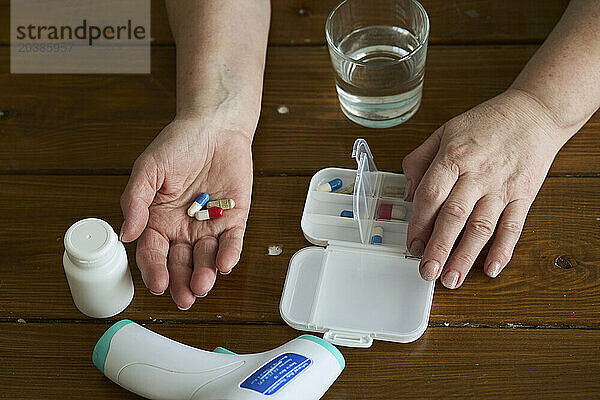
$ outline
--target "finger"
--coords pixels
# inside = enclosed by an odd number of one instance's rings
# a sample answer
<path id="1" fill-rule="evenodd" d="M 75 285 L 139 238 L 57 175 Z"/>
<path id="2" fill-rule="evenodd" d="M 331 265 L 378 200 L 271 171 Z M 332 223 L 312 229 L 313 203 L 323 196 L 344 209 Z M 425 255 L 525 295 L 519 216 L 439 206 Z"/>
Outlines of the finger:
<path id="1" fill-rule="evenodd" d="M 121 208 L 123 213 L 124 219 L 123 225 L 120 232 L 120 240 L 127 242 L 137 239 L 146 227 L 148 220 L 149 212 L 149 208 L 152 203 L 156 193 L 161 184 L 157 176 L 157 169 L 154 163 L 146 161 L 146 159 L 138 158 L 134 164 L 131 175 L 122 195 L 120 201 Z"/>
<path id="2" fill-rule="evenodd" d="M 187 310 L 192 306 L 195 300 L 195 296 L 190 289 L 190 281 L 192 273 L 192 246 L 186 243 L 173 243 L 170 248 L 168 260 L 168 267 L 170 275 L 170 290 L 171 296 L 180 310 Z"/>
<path id="3" fill-rule="evenodd" d="M 216 260 L 217 269 L 223 274 L 229 274 L 234 267 L 239 261 L 241 255 L 243 243 L 243 236 L 244 232 L 243 228 L 236 227 L 238 228 L 233 228 L 226 231 L 221 234 L 219 240 L 219 248 Z"/>
<path id="4" fill-rule="evenodd" d="M 423 278 L 430 281 L 438 278 L 443 267 L 457 238 L 464 226 L 476 203 L 481 197 L 477 184 L 470 179 L 463 178 L 459 179 L 449 196 L 440 209 L 435 221 L 434 228 L 425 248 L 420 265 L 420 271 Z"/>
<path id="5" fill-rule="evenodd" d="M 403 172 L 407 179 L 405 194 L 405 201 L 412 201 L 413 199 L 415 190 L 437 153 L 439 148 L 440 140 L 444 127 L 443 125 L 427 138 L 424 143 L 403 158 L 402 165 Z"/>
<path id="6" fill-rule="evenodd" d="M 496 234 L 489 251 L 484 266 L 484 270 L 487 275 L 493 278 L 497 277 L 511 259 L 514 249 L 522 231 L 527 214 L 532 203 L 523 199 L 511 201 L 506 207 L 498 223 Z"/>
<path id="7" fill-rule="evenodd" d="M 194 267 L 190 283 L 189 285 L 192 292 L 198 297 L 205 297 L 214 285 L 216 278 L 216 269 L 215 262 L 218 246 L 218 242 L 216 238 L 211 236 L 207 236 L 197 241 L 193 250 L 193 261 Z"/>
<path id="8" fill-rule="evenodd" d="M 459 176 L 458 167 L 453 164 L 438 160 L 439 156 L 437 156 L 421 180 L 415 192 L 407 234 L 407 247 L 411 253 L 416 256 L 421 256 L 432 232 L 436 216 L 440 208 L 450 193 Z"/>
<path id="9" fill-rule="evenodd" d="M 143 233 L 137 242 L 136 255 L 136 262 L 146 286 L 152 293 L 158 295 L 163 294 L 169 284 L 169 276 L 166 264 L 169 247 L 169 241 L 154 229 L 148 228 Z"/>
<path id="10" fill-rule="evenodd" d="M 504 202 L 500 197 L 491 195 L 486 195 L 478 201 L 467 223 L 461 239 L 459 243 L 448 260 L 444 268 L 441 280 L 442 284 L 448 288 L 453 289 L 459 287 L 463 282 L 480 252 L 493 234 L 497 222 L 504 207 Z"/>

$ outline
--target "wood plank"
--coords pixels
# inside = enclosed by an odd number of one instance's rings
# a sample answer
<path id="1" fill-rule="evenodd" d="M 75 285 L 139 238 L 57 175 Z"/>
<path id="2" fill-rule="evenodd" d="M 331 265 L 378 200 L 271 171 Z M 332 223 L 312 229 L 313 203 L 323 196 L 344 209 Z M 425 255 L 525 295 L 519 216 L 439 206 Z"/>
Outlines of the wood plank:
<path id="1" fill-rule="evenodd" d="M 443 0 L 421 0 L 429 15 L 431 24 L 430 43 L 438 44 L 477 43 L 507 43 L 540 42 L 545 38 L 560 17 L 568 2 L 567 0 L 554 0 L 541 2 L 534 0 L 510 0 L 499 2 L 492 2 L 484 0 L 457 0 L 450 2 Z M 340 0 L 274 0 L 272 4 L 271 28 L 269 42 L 275 45 L 288 45 L 325 44 L 324 30 L 326 17 Z M 163 0 L 153 0 L 151 6 L 151 30 L 154 44 L 173 44 Z M 10 0 L 0 0 L 0 44 L 7 45 L 10 40 Z"/>
<path id="2" fill-rule="evenodd" d="M 600 396 L 600 331 L 572 330 L 484 329 L 430 328 L 419 341 L 409 344 L 377 342 L 369 349 L 340 348 L 346 360 L 346 368 L 322 399 L 420 399 L 427 398 L 546 399 L 595 398 Z M 0 379 L 3 399 L 104 399 L 108 398 L 131 399 L 138 398 L 105 378 L 91 363 L 91 354 L 96 341 L 107 328 L 107 324 L 33 324 L 1 323 L 0 328 Z M 240 353 L 260 352 L 276 347 L 299 335 L 297 331 L 282 326 L 214 325 L 146 325 L 154 331 L 192 346 L 210 350 L 219 345 Z"/>
<path id="3" fill-rule="evenodd" d="M 480 259 L 461 289 L 451 292 L 438 284 L 431 313 L 431 325 L 542 326 L 564 326 L 600 327 L 600 238 L 597 233 L 600 223 L 600 178 L 548 178 L 532 209 L 513 260 L 499 278 L 493 280 L 483 275 Z M 4 255 L 0 261 L 0 319 L 86 319 L 73 305 L 61 265 L 63 234 L 71 223 L 83 217 L 98 216 L 107 220 L 118 230 L 122 220 L 118 200 L 126 181 L 126 176 L 0 176 L 0 225 L 0 253 Z M 299 249 L 310 245 L 302 236 L 300 222 L 308 181 L 308 177 L 260 177 L 255 179 L 254 200 L 248 225 L 242 260 L 231 275 L 219 277 L 216 286 L 205 299 L 199 299 L 189 312 L 178 311 L 168 293 L 160 297 L 152 296 L 143 285 L 134 262 L 133 245 L 128 245 L 130 265 L 134 274 L 136 294 L 132 304 L 120 317 L 143 320 L 168 320 L 284 323 L 279 316 L 278 305 L 290 257 Z M 567 258 L 574 267 L 570 269 L 559 269 L 553 264 L 558 255 Z M 266 255 L 268 245 L 279 244 L 284 248 L 283 254 L 275 257 Z"/>
<path id="4" fill-rule="evenodd" d="M 377 164 L 383 170 L 401 170 L 401 158 L 422 143 L 428 135 L 448 119 L 499 93 L 508 86 L 537 47 L 520 45 L 516 46 L 432 46 L 429 52 L 423 103 L 416 116 L 401 126 L 383 130 L 369 130 L 352 123 L 340 111 L 328 54 L 325 48 L 270 48 L 268 58 L 262 114 L 254 144 L 255 169 L 258 174 L 297 174 L 308 175 L 325 166 L 353 166 L 349 154 L 354 138 L 362 136 L 367 138 L 376 155 Z M 0 173 L 128 173 L 134 160 L 150 141 L 174 115 L 174 71 L 173 48 L 153 48 L 152 75 L 10 75 L 7 67 L 0 71 L 0 110 L 7 110 L 7 115 L 0 119 Z M 600 114 L 597 114 L 560 152 L 551 170 L 551 174 L 600 174 Z M 9 65 L 7 48 L 0 48 L 0 65 Z M 281 115 L 277 110 L 280 105 L 286 105 L 290 111 Z M 302 69 L 298 70 L 298 59 L 305 63 Z"/>
<path id="5" fill-rule="evenodd" d="M 421 2 L 427 11 L 431 23 L 430 44 L 503 43 L 542 42 L 561 16 L 569 1 L 553 0 L 541 3 L 531 0 L 522 1 L 512 0 L 501 2 L 491 2 L 483 0 L 458 0 L 454 1 L 434 0 L 422 0 Z M 338 4 L 339 0 L 320 1 L 316 0 L 272 1 L 272 13 L 270 39 L 270 44 L 325 44 L 325 21 L 332 9 Z"/>

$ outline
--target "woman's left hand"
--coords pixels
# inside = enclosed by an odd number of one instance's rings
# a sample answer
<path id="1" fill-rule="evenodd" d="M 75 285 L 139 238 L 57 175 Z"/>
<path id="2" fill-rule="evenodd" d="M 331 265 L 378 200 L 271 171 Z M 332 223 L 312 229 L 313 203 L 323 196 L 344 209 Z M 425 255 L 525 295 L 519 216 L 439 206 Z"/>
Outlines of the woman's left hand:
<path id="1" fill-rule="evenodd" d="M 408 229 L 407 246 L 411 253 L 422 257 L 420 272 L 423 278 L 430 281 L 439 278 L 446 287 L 453 289 L 461 285 L 485 244 L 495 234 L 484 265 L 484 272 L 491 277 L 496 277 L 509 262 L 523 227 L 529 209 L 543 182 L 555 156 L 564 143 L 560 138 L 566 137 L 555 116 L 535 98 L 520 90 L 510 89 L 496 97 L 448 121 L 403 160 L 403 169 L 407 179 L 407 201 L 414 201 Z M 456 243 L 458 236 L 464 228 L 462 238 Z"/>

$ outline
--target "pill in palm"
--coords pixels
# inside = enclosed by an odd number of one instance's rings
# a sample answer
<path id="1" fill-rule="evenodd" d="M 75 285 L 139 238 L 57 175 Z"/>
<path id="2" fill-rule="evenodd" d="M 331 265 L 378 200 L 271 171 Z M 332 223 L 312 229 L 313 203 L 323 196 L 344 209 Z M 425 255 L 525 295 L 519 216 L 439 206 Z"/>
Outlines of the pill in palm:
<path id="1" fill-rule="evenodd" d="M 371 238 L 371 244 L 376 245 L 381 245 L 383 242 L 383 228 L 380 226 L 375 226 L 373 229 L 373 234 Z"/>
<path id="2" fill-rule="evenodd" d="M 217 200 L 209 201 L 206 205 L 207 208 L 221 208 L 224 210 L 233 209 L 235 206 L 235 201 L 232 199 L 219 199 L 221 200 Z"/>
<path id="3" fill-rule="evenodd" d="M 223 209 L 218 207 L 214 207 L 216 208 L 212 208 L 204 210 L 197 211 L 195 215 L 195 218 L 200 221 L 218 218 L 222 217 L 224 213 Z"/>
<path id="4" fill-rule="evenodd" d="M 384 203 L 379 206 L 378 211 L 378 218 L 381 219 L 389 220 L 393 219 L 398 220 L 405 220 L 406 216 L 406 207 L 402 205 Z"/>
<path id="5" fill-rule="evenodd" d="M 196 213 L 197 212 L 202 209 L 209 199 L 209 195 L 206 193 L 201 193 L 196 199 L 189 208 L 188 207 L 187 213 L 190 217 L 194 217 Z"/>
<path id="6" fill-rule="evenodd" d="M 341 179 L 337 178 L 334 179 L 328 182 L 322 184 L 317 187 L 317 191 L 324 192 L 334 192 L 338 190 L 342 187 L 343 183 Z"/>

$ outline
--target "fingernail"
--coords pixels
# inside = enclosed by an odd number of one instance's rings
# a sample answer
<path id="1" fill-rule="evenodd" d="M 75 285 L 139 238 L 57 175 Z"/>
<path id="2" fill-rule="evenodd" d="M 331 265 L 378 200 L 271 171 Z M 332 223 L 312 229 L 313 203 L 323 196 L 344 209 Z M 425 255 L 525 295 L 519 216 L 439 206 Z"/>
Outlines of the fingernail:
<path id="1" fill-rule="evenodd" d="M 186 311 L 190 309 L 191 308 L 193 304 L 188 307 L 186 308 L 183 308 L 178 305 L 177 306 L 178 309 L 182 311 Z"/>
<path id="2" fill-rule="evenodd" d="M 151 290 L 149 290 L 151 294 L 156 295 L 154 296 L 159 296 L 165 293 L 163 292 L 165 291 L 163 291 L 159 293 L 155 292 Z"/>
<path id="3" fill-rule="evenodd" d="M 411 179 L 407 179 L 407 182 L 405 187 L 404 200 L 406 200 L 407 199 L 411 189 L 412 189 L 412 181 Z"/>
<path id="4" fill-rule="evenodd" d="M 439 264 L 438 262 L 433 260 L 428 260 L 424 265 L 421 270 L 421 274 L 424 279 L 430 281 L 436 280 L 438 272 L 439 268 Z"/>
<path id="5" fill-rule="evenodd" d="M 442 283 L 446 288 L 451 289 L 455 289 L 457 286 L 459 278 L 459 274 L 457 271 L 451 270 L 444 275 L 442 279 Z"/>
<path id="6" fill-rule="evenodd" d="M 119 241 L 122 241 L 123 231 L 123 227 L 121 226 L 118 238 Z"/>
<path id="7" fill-rule="evenodd" d="M 488 267 L 488 276 L 490 276 L 492 278 L 496 278 L 499 274 L 501 271 L 501 264 L 497 261 L 493 261 Z"/>
<path id="8" fill-rule="evenodd" d="M 201 295 L 194 294 L 195 296 L 195 297 L 199 298 L 203 298 L 207 296 L 209 292 L 207 292 Z"/>
<path id="9" fill-rule="evenodd" d="M 228 275 L 232 272 L 233 268 L 231 269 L 230 270 L 226 272 L 222 272 L 220 269 L 219 272 L 221 275 Z"/>
<path id="10" fill-rule="evenodd" d="M 422 257 L 424 250 L 424 242 L 419 239 L 415 239 L 411 242 L 409 251 L 412 255 L 418 257 Z"/>

